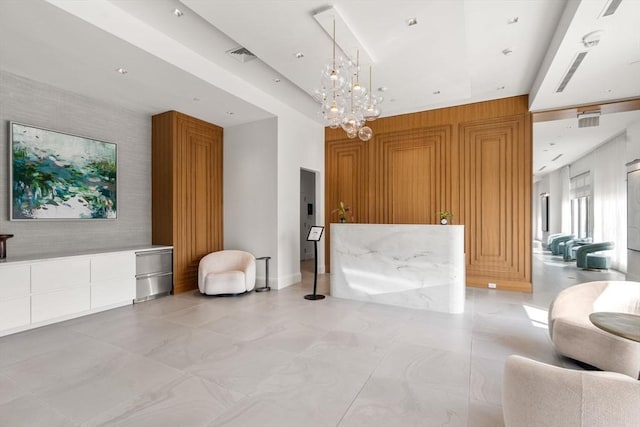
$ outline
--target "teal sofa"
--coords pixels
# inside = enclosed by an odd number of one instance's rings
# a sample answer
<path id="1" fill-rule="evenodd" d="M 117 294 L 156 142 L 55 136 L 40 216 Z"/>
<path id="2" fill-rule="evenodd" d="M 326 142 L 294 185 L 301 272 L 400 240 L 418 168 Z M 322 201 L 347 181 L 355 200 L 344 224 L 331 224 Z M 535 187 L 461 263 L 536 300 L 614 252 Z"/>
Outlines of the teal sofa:
<path id="1" fill-rule="evenodd" d="M 583 239 L 575 239 L 564 242 L 559 245 L 560 249 L 560 254 L 563 255 L 563 261 L 576 261 L 576 252 L 579 247 L 588 244 L 592 243 L 592 238 L 585 238 Z"/>
<path id="2" fill-rule="evenodd" d="M 570 235 L 565 235 L 559 236 L 553 239 L 552 241 L 549 249 L 550 249 L 553 255 L 559 255 L 561 254 L 560 249 L 560 243 L 566 242 L 575 239 L 575 235 L 569 234 Z"/>
<path id="3" fill-rule="evenodd" d="M 595 243 L 584 245 L 578 248 L 576 252 L 576 264 L 578 268 L 587 269 L 606 269 L 610 268 L 610 259 L 606 254 L 602 254 L 601 252 L 611 250 L 615 248 L 615 242 L 598 242 L 600 243 Z"/>

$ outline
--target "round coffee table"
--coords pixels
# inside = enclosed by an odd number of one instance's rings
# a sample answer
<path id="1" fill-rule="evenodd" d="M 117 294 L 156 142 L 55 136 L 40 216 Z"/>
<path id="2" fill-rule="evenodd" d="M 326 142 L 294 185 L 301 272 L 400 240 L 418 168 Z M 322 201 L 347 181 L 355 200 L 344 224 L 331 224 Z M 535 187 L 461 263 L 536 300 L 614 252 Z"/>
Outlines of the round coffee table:
<path id="1" fill-rule="evenodd" d="M 633 341 L 640 342 L 640 315 L 627 313 L 605 312 L 594 312 L 589 315 L 590 321 L 597 327 L 607 332 Z"/>

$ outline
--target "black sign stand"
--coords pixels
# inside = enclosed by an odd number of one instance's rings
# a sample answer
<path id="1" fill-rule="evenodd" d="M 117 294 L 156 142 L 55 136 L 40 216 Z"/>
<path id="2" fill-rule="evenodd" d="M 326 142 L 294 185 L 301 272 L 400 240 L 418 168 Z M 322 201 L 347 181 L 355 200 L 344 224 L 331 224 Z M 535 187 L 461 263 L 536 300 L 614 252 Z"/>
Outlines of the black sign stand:
<path id="1" fill-rule="evenodd" d="M 308 300 L 320 300 L 325 298 L 325 296 L 317 293 L 318 260 L 318 247 L 317 249 L 318 242 L 321 238 L 324 227 L 320 226 L 312 226 L 307 237 L 307 241 L 314 241 L 314 260 L 315 264 L 314 275 L 314 281 L 313 294 L 305 295 L 304 298 Z"/>

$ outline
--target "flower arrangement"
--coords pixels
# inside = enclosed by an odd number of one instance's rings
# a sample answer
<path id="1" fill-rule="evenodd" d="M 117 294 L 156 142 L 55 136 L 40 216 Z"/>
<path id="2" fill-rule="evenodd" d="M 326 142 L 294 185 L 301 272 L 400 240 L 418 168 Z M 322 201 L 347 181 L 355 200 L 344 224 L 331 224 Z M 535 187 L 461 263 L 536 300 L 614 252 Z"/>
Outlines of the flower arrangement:
<path id="1" fill-rule="evenodd" d="M 338 219 L 340 223 L 344 223 L 348 222 L 347 217 L 347 213 L 351 211 L 350 207 L 345 205 L 343 201 L 340 201 L 339 204 L 338 208 L 333 210 L 332 213 L 338 212 Z"/>

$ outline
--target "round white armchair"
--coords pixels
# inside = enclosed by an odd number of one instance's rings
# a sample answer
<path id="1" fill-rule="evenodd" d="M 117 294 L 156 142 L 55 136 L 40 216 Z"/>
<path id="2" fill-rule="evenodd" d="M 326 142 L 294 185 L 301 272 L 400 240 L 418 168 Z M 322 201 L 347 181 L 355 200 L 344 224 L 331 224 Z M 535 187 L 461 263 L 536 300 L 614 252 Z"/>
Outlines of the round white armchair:
<path id="1" fill-rule="evenodd" d="M 206 255 L 200 260 L 198 272 L 198 284 L 199 290 L 202 294 L 211 295 L 236 295 L 251 291 L 255 288 L 256 265 L 254 256 L 248 252 L 236 250 L 223 250 Z"/>
<path id="2" fill-rule="evenodd" d="M 624 281 L 595 281 L 572 286 L 560 292 L 553 302 L 549 310 L 549 333 L 554 347 L 557 353 L 588 364 L 603 370 L 625 374 L 637 379 L 640 371 L 640 343 L 613 335 L 594 326 L 588 317 L 592 313 L 598 311 L 628 313 L 640 315 L 640 282 Z"/>

